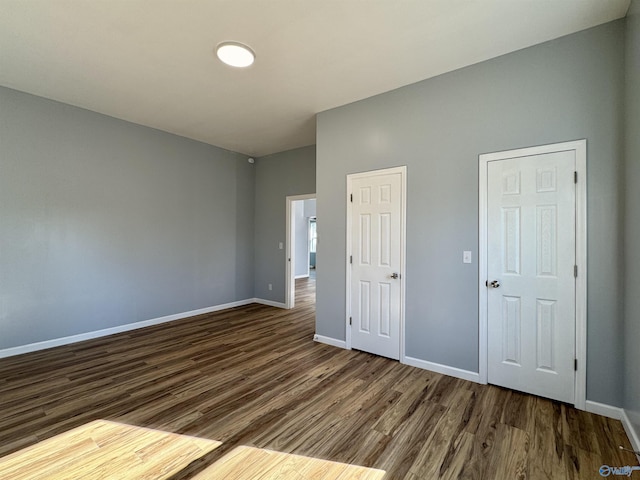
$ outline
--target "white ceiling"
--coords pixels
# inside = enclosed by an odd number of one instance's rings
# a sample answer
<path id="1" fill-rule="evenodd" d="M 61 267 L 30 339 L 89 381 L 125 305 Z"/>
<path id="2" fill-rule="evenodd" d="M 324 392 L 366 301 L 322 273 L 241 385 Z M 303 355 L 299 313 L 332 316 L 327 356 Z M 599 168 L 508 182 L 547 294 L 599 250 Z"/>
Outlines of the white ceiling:
<path id="1" fill-rule="evenodd" d="M 315 113 L 338 106 L 625 16 L 630 0 L 183 0 L 0 0 L 0 85 L 39 95 L 254 156 L 259 156 L 315 143 Z M 257 63 L 246 69 L 234 69 L 221 64 L 214 55 L 215 45 L 229 39 L 249 44 L 257 54 Z"/>

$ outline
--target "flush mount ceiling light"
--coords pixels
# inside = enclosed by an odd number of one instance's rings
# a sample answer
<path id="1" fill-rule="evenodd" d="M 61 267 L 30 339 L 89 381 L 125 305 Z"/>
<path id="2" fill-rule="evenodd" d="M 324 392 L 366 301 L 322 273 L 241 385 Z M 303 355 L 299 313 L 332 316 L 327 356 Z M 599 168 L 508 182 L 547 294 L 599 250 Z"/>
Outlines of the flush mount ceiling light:
<path id="1" fill-rule="evenodd" d="M 216 48 L 216 53 L 219 59 L 226 64 L 235 67 L 247 67 L 254 63 L 255 57 L 254 52 L 247 46 L 238 42 L 222 42 Z"/>

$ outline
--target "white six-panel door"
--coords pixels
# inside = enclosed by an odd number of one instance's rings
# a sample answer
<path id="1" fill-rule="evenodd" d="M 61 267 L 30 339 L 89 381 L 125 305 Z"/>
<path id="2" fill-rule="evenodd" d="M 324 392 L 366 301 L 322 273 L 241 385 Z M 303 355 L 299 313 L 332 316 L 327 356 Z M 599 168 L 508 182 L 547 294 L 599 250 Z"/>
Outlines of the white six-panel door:
<path id="1" fill-rule="evenodd" d="M 570 150 L 489 162 L 487 176 L 487 303 L 488 379 L 490 383 L 570 403 L 574 402 L 575 317 L 576 213 L 574 173 L 576 168 L 574 151 Z"/>
<path id="2" fill-rule="evenodd" d="M 402 172 L 392 173 L 370 172 L 366 175 L 358 175 L 350 178 L 350 236 L 348 240 L 350 277 L 350 329 L 351 347 L 393 359 L 400 359 L 401 285 L 403 281 L 401 264 L 403 233 L 402 205 L 403 201 L 403 183 Z"/>

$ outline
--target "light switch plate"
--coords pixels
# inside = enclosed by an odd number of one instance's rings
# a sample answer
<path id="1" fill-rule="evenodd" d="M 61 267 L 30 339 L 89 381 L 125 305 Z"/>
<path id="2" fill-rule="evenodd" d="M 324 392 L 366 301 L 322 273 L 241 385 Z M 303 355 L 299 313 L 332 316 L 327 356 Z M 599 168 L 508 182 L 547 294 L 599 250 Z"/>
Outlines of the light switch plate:
<path id="1" fill-rule="evenodd" d="M 470 251 L 463 251 L 463 263 L 467 263 L 468 264 L 472 263 L 472 252 Z"/>
<path id="2" fill-rule="evenodd" d="M 283 249 L 283 242 L 279 242 L 279 249 Z"/>

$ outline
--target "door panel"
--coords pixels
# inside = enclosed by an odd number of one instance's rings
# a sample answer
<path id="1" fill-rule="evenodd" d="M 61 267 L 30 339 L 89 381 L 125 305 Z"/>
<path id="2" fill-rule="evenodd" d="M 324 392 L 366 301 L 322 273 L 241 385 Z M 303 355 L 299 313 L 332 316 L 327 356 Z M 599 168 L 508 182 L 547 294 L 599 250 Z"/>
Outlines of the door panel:
<path id="1" fill-rule="evenodd" d="M 350 315 L 352 319 L 351 344 L 353 348 L 399 360 L 400 353 L 401 273 L 402 210 L 402 177 L 400 173 L 380 174 L 373 171 L 371 175 L 354 177 L 351 181 L 353 196 L 350 213 L 352 229 L 350 243 L 352 261 L 351 268 L 351 288 Z"/>
<path id="2" fill-rule="evenodd" d="M 491 383 L 571 403 L 574 399 L 575 318 L 575 186 L 574 181 L 575 155 L 573 151 L 552 153 L 492 161 L 488 165 L 488 280 L 497 282 L 495 287 L 488 286 L 488 379 Z"/>

